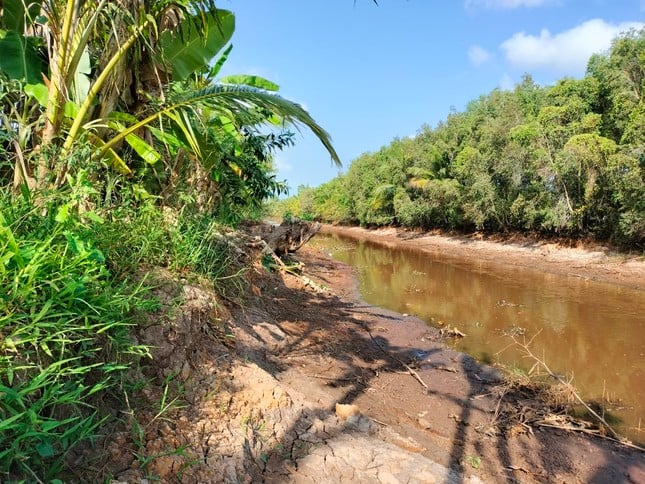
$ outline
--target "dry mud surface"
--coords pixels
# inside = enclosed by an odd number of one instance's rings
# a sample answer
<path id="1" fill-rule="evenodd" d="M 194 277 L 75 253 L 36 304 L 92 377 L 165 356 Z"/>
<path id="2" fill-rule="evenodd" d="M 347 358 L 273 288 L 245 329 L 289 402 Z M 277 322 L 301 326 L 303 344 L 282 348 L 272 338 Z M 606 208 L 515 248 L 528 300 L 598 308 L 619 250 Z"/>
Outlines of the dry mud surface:
<path id="1" fill-rule="evenodd" d="M 304 264 L 304 278 L 284 273 L 269 273 L 258 263 L 248 280 L 248 297 L 243 306 L 222 303 L 207 289 L 173 281 L 163 274 L 158 275 L 159 296 L 164 302 L 182 301 L 170 318 L 158 320 L 141 332 L 141 341 L 155 346 L 154 359 L 147 370 L 158 382 L 171 375 L 166 402 L 173 402 L 163 413 L 158 406 L 165 386 L 144 388 L 127 428 L 116 428 L 103 444 L 110 462 L 94 462 L 89 454 L 78 456 L 78 466 L 97 466 L 116 483 L 157 479 L 162 482 L 373 483 L 559 482 L 645 483 L 645 454 L 586 434 L 512 422 L 502 423 L 499 395 L 500 374 L 466 355 L 447 349 L 437 331 L 416 319 L 366 305 L 359 299 L 354 270 L 307 246 L 294 256 Z M 531 401 L 522 401 L 521 396 L 507 404 L 519 412 L 531 412 Z"/>

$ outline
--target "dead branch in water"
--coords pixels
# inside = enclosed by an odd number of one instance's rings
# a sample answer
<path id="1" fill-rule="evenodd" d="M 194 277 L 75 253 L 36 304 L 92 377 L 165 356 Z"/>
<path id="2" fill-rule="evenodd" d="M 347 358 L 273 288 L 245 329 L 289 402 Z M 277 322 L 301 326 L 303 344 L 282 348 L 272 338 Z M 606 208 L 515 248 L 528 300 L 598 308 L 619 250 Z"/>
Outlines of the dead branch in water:
<path id="1" fill-rule="evenodd" d="M 535 371 L 541 369 L 551 378 L 558 382 L 565 391 L 592 416 L 596 419 L 600 426 L 600 430 L 592 430 L 587 428 L 564 424 L 565 423 L 557 423 L 553 420 L 544 419 L 535 421 L 534 424 L 544 427 L 548 427 L 571 431 L 576 431 L 592 435 L 612 441 L 636 450 L 645 451 L 644 448 L 634 444 L 618 434 L 605 419 L 580 397 L 572 383 L 573 378 L 567 381 L 560 375 L 552 371 L 545 361 L 534 354 L 529 347 L 541 331 L 539 331 L 528 341 L 519 342 L 514 336 L 511 336 L 513 343 L 521 348 L 527 357 L 533 360 L 534 364 L 529 372 L 529 375 Z M 500 397 L 495 414 L 494 420 L 498 419 L 501 402 L 507 392 L 506 388 Z M 604 431 L 610 432 L 611 436 L 604 435 Z"/>
<path id="2" fill-rule="evenodd" d="M 609 431 L 613 437 L 619 439 L 620 437 L 618 433 L 610 426 L 606 419 L 593 410 L 579 395 L 570 381 L 566 381 L 559 375 L 553 372 L 544 360 L 536 356 L 530 349 L 530 345 L 533 341 L 541 332 L 537 332 L 528 342 L 519 342 L 513 335 L 511 338 L 515 344 L 522 348 L 525 353 L 529 358 L 533 359 L 535 363 L 529 374 L 534 370 L 541 367 L 547 374 L 547 375 L 555 380 L 568 390 L 578 403 L 582 405 L 587 411 L 603 425 L 605 429 Z"/>

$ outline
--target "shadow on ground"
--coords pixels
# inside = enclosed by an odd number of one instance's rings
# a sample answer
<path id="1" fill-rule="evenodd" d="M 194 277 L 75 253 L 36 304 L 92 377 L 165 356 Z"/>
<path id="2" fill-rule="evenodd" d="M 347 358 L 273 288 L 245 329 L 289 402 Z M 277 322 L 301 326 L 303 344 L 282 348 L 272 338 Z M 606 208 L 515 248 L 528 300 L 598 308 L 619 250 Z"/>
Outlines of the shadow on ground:
<path id="1" fill-rule="evenodd" d="M 402 455 L 377 459 L 373 443 L 377 440 L 438 463 L 451 471 L 435 474 L 445 482 L 465 482 L 473 475 L 486 480 L 517 482 L 586 482 L 637 482 L 644 471 L 641 456 L 609 443 L 572 434 L 494 421 L 500 401 L 494 387 L 500 382 L 497 372 L 465 355 L 446 349 L 435 330 L 403 316 L 363 304 L 352 299 L 350 283 L 334 275 L 336 263 L 308 254 L 308 274 L 318 282 L 332 288 L 333 294 L 302 288 L 288 276 L 279 284 L 273 282 L 262 288 L 264 296 L 257 306 L 240 314 L 247 335 L 238 337 L 238 352 L 274 377 L 291 394 L 303 395 L 304 406 L 284 434 L 287 438 L 263 451 L 263 478 L 268 481 L 322 482 L 316 472 L 327 473 L 329 482 L 341 479 L 387 482 L 386 475 L 393 475 L 397 482 L 426 482 L 413 473 L 409 475 Z M 355 404 L 366 418 L 340 422 L 333 418 L 336 403 Z M 344 454 L 333 442 L 344 441 L 352 435 L 351 449 Z M 298 452 L 284 453 L 285 443 Z M 356 433 L 365 435 L 362 446 Z"/>
<path id="2" fill-rule="evenodd" d="M 298 256 L 306 263 L 308 280 L 285 274 L 269 274 L 260 266 L 249 279 L 248 298 L 243 307 L 223 308 L 210 292 L 195 286 L 183 286 L 183 303 L 175 309 L 173 321 L 156 321 L 144 330 L 142 342 L 155 346 L 155 358 L 149 369 L 158 386 L 141 390 L 144 411 L 135 410 L 129 421 L 132 428 L 121 429 L 108 437 L 105 446 L 111 459 L 102 475 L 117 476 L 116 482 L 137 482 L 152 478 L 167 482 L 298 482 L 303 483 L 378 482 L 504 482 L 645 482 L 642 455 L 605 442 L 559 431 L 532 429 L 495 421 L 500 403 L 497 371 L 446 347 L 436 331 L 419 321 L 358 302 L 352 270 L 309 249 Z M 166 396 L 164 380 L 174 384 Z M 178 297 L 169 289 L 169 304 Z M 160 410 L 159 402 L 173 403 Z"/>

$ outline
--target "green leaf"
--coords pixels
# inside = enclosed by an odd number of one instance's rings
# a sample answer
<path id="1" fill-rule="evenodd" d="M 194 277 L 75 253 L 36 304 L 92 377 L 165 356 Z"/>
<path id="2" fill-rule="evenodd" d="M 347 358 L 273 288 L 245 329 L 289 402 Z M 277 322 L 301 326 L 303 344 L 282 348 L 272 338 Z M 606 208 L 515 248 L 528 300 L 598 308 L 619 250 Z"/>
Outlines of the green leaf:
<path id="1" fill-rule="evenodd" d="M 159 141 L 172 148 L 176 149 L 184 146 L 184 143 L 176 136 L 166 130 L 162 130 L 153 126 L 148 126 L 148 128 L 151 132 L 154 137 Z"/>
<path id="2" fill-rule="evenodd" d="M 46 107 L 48 102 L 48 89 L 46 85 L 41 83 L 35 84 L 26 84 L 24 88 L 24 92 L 29 96 L 37 100 L 42 107 Z"/>
<path id="3" fill-rule="evenodd" d="M 35 16 L 40 12 L 41 8 L 42 0 L 32 0 L 28 2 L 28 9 L 26 13 L 25 6 L 26 1 L 18 0 L 4 2 L 2 10 L 2 24 L 6 29 L 18 32 L 23 32 L 25 28 L 26 23 L 32 23 Z"/>
<path id="4" fill-rule="evenodd" d="M 43 341 L 40 344 L 40 346 L 44 353 L 51 357 L 53 357 L 51 350 L 48 345 L 47 342 Z"/>
<path id="5" fill-rule="evenodd" d="M 150 164 L 154 164 L 161 159 L 161 154 L 139 136 L 131 132 L 124 136 L 127 142 L 143 160 Z M 127 128 L 120 122 L 116 119 L 127 119 L 129 115 L 120 112 L 119 115 L 114 117 L 108 123 L 109 127 L 119 132 L 122 132 Z M 135 120 L 136 122 L 136 118 L 132 117 Z"/>
<path id="6" fill-rule="evenodd" d="M 91 61 L 90 58 L 89 51 L 86 46 L 81 56 L 76 70 L 74 74 L 72 92 L 72 96 L 75 102 L 80 105 L 86 98 L 90 88 Z"/>
<path id="7" fill-rule="evenodd" d="M 41 457 L 50 457 L 54 455 L 54 449 L 50 442 L 46 441 L 45 441 L 35 446 L 38 453 Z"/>
<path id="8" fill-rule="evenodd" d="M 15 239 L 12 231 L 4 217 L 2 211 L 0 211 L 0 233 L 5 239 L 8 243 L 8 246 L 13 253 L 13 257 L 20 268 L 22 268 L 26 265 L 22 255 L 22 252 Z"/>
<path id="9" fill-rule="evenodd" d="M 67 101 L 64 105 L 64 116 L 70 119 L 73 119 L 78 115 L 80 107 L 77 103 L 71 101 Z"/>
<path id="10" fill-rule="evenodd" d="M 37 47 L 39 40 L 34 37 L 25 37 L 20 32 L 0 30 L 0 60 L 0 71 L 5 73 L 10 79 L 21 80 L 34 84 L 41 82 L 44 69 L 44 65 L 38 52 Z"/>
<path id="11" fill-rule="evenodd" d="M 98 262 L 102 264 L 106 261 L 105 257 L 103 253 L 103 252 L 98 249 L 95 248 L 91 250 L 89 257 L 90 260 Z"/>
<path id="12" fill-rule="evenodd" d="M 38 322 L 48 313 L 51 308 L 53 301 L 50 299 L 46 301 L 41 310 L 36 316 L 31 319 L 30 324 L 34 325 Z"/>
<path id="13" fill-rule="evenodd" d="M 58 223 L 64 223 L 68 220 L 69 216 L 69 211 L 70 207 L 69 204 L 63 204 L 58 208 L 57 213 L 55 217 L 55 221 Z"/>
<path id="14" fill-rule="evenodd" d="M 64 234 L 67 240 L 68 245 L 70 249 L 74 255 L 78 255 L 84 250 L 84 246 L 83 241 L 79 239 L 69 232 L 65 232 Z M 53 364 L 63 363 L 59 361 L 59 362 Z"/>
<path id="15" fill-rule="evenodd" d="M 201 157 L 201 147 L 191 123 L 185 112 L 179 112 L 179 113 L 169 110 L 166 114 L 167 117 L 173 121 L 185 139 L 185 144 L 193 153 L 199 157 Z"/>
<path id="16" fill-rule="evenodd" d="M 0 421 L 0 430 L 10 427 L 11 424 L 15 421 L 23 417 L 25 412 L 21 412 L 23 413 L 16 414 L 10 417 L 4 419 Z"/>
<path id="17" fill-rule="evenodd" d="M 226 61 L 232 50 L 233 46 L 234 45 L 230 44 L 210 69 L 209 74 L 210 78 L 215 78 L 220 71 L 223 65 Z"/>
<path id="18" fill-rule="evenodd" d="M 161 154 L 156 150 L 152 146 L 146 142 L 140 137 L 134 134 L 128 134 L 125 139 L 128 143 L 146 163 L 153 165 L 154 164 L 161 159 Z"/>
<path id="19" fill-rule="evenodd" d="M 108 147 L 106 149 L 106 143 L 102 140 L 96 136 L 91 136 L 90 139 L 91 143 L 95 145 L 100 151 L 101 155 L 105 157 L 112 168 L 116 170 L 120 173 L 126 175 L 131 175 L 132 171 L 125 162 L 112 148 Z"/>
<path id="20" fill-rule="evenodd" d="M 2 25 L 6 28 L 18 32 L 23 32 L 25 23 L 25 13 L 23 1 L 8 1 L 7 5 L 3 5 L 2 16 Z"/>
<path id="21" fill-rule="evenodd" d="M 83 216 L 92 221 L 98 224 L 102 224 L 106 221 L 101 216 L 92 211 L 88 211 L 83 214 Z"/>
<path id="22" fill-rule="evenodd" d="M 239 133 L 237 128 L 231 119 L 225 116 L 220 116 L 219 119 L 221 126 L 225 133 L 233 139 L 237 139 L 239 137 Z"/>
<path id="23" fill-rule="evenodd" d="M 278 91 L 280 86 L 262 77 L 253 75 L 241 75 L 231 75 L 220 79 L 219 82 L 226 84 L 231 84 L 244 85 L 266 90 L 269 91 Z"/>
<path id="24" fill-rule="evenodd" d="M 189 17 L 182 21 L 177 29 L 173 31 L 166 30 L 160 35 L 159 44 L 161 52 L 160 64 L 171 68 L 174 81 L 183 80 L 195 72 L 208 66 L 211 61 L 216 55 L 230 40 L 235 28 L 235 22 L 234 15 L 229 11 L 218 9 L 216 14 L 208 13 L 202 13 Z"/>
<path id="25" fill-rule="evenodd" d="M 132 186 L 132 190 L 136 200 L 145 200 L 149 199 L 154 198 L 154 195 L 150 194 L 144 187 L 138 184 L 133 184 Z"/>
<path id="26" fill-rule="evenodd" d="M 275 94 L 247 86 L 231 85 L 221 85 L 217 84 L 203 89 L 185 92 L 172 104 L 156 112 L 132 125 L 105 143 L 102 152 L 110 149 L 128 135 L 158 119 L 165 117 L 170 118 L 184 134 L 189 145 L 194 154 L 201 158 L 201 151 L 198 145 L 187 112 L 194 106 L 210 106 L 222 113 L 234 113 L 241 118 L 246 115 L 257 120 L 257 110 L 266 110 L 280 116 L 285 123 L 292 123 L 296 125 L 304 125 L 314 133 L 329 153 L 333 162 L 341 167 L 341 161 L 332 145 L 330 136 L 299 104 L 286 100 Z"/>

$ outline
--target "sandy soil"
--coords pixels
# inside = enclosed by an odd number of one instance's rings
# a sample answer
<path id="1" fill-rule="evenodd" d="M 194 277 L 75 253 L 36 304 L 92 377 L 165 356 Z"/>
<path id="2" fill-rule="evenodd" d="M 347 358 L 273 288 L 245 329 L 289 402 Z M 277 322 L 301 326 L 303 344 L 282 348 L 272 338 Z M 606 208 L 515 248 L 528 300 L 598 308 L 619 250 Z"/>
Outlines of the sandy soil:
<path id="1" fill-rule="evenodd" d="M 446 347 L 439 333 L 416 319 L 370 306 L 359 298 L 354 270 L 307 246 L 294 256 L 304 264 L 304 278 L 285 273 L 268 273 L 258 262 L 248 278 L 247 297 L 242 306 L 222 303 L 211 291 L 160 275 L 158 292 L 169 308 L 181 299 L 171 318 L 156 321 L 141 332 L 140 341 L 155 346 L 154 358 L 145 371 L 157 384 L 144 387 L 124 427 L 115 429 L 103 444 L 110 461 L 99 464 L 89 449 L 75 458 L 80 468 L 90 462 L 117 482 L 138 482 L 155 477 L 163 482 L 270 482 L 281 483 L 392 482 L 490 482 L 645 483 L 645 454 L 587 434 L 538 425 L 536 396 L 502 386 L 498 372 Z M 644 284 L 635 275 L 642 259 L 579 254 L 575 260 L 587 262 L 573 269 L 583 277 L 609 277 L 619 267 L 630 267 L 617 280 L 630 285 Z M 447 246 L 470 253 L 487 241 L 429 238 L 382 231 L 377 236 L 386 243 L 409 244 L 423 240 L 424 249 L 445 251 Z M 491 264 L 502 252 L 518 263 L 526 264 L 523 254 L 531 252 L 555 270 L 567 270 L 547 246 L 525 247 L 491 249 Z M 162 412 L 158 404 L 164 392 L 164 381 L 172 383 L 164 401 L 175 402 Z M 373 233 L 343 228 L 366 238 Z"/>

